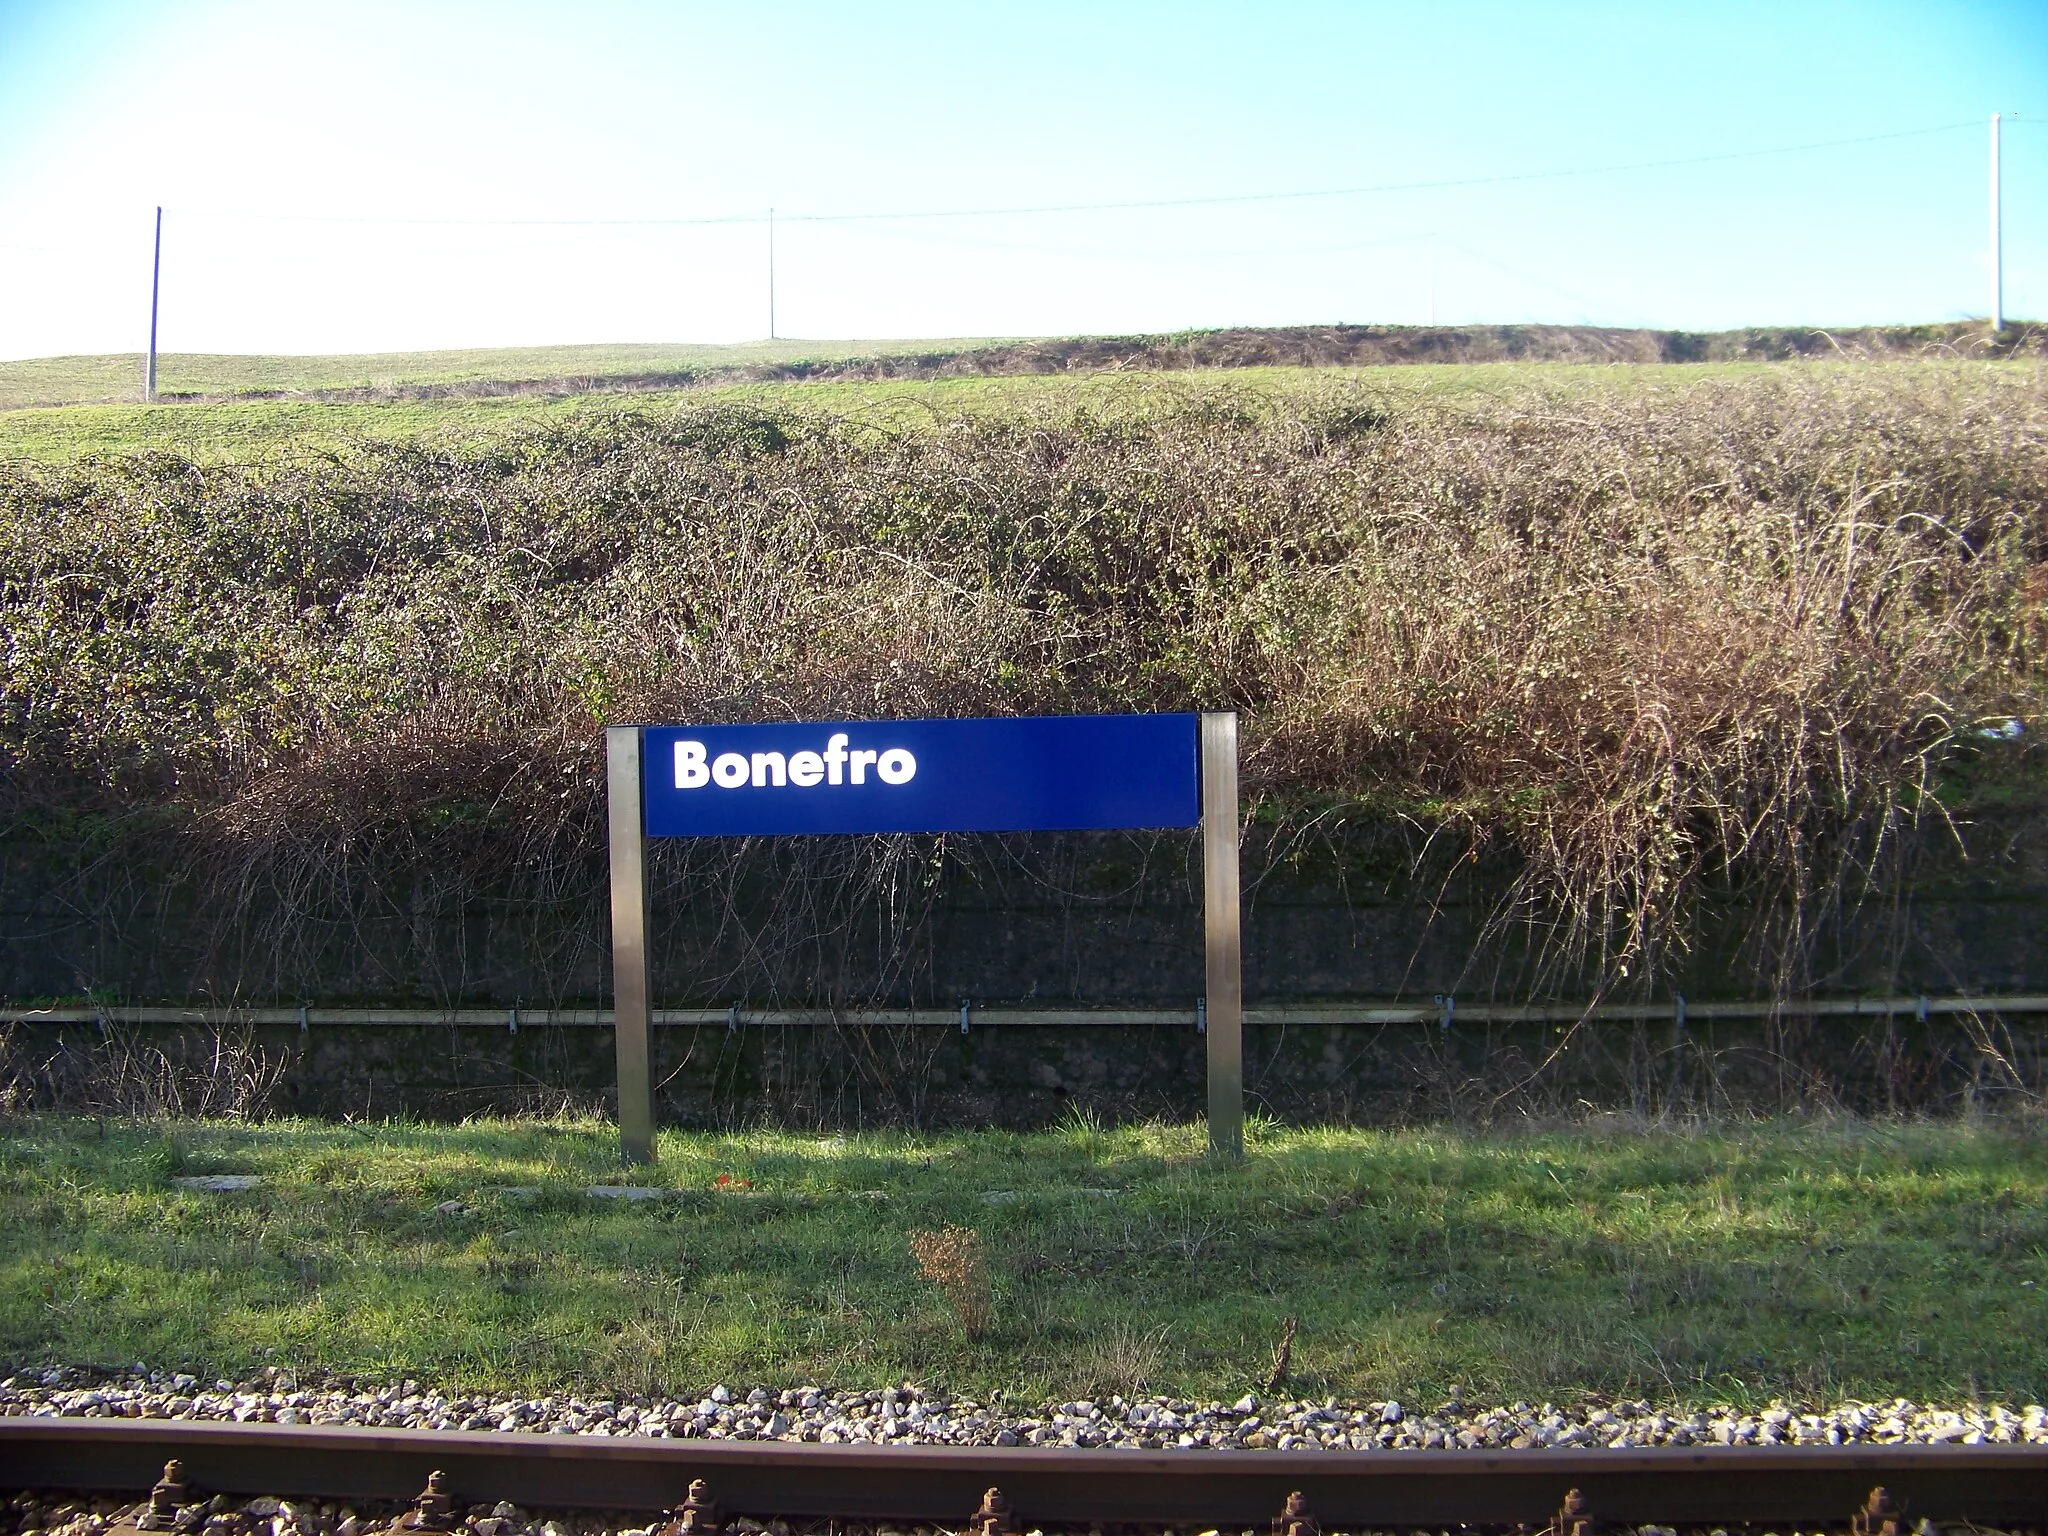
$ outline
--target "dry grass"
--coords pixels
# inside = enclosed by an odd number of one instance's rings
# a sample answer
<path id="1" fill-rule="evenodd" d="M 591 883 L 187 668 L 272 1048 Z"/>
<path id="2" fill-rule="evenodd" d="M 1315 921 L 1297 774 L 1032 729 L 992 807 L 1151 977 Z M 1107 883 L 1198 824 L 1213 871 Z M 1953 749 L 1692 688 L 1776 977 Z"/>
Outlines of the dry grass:
<path id="1" fill-rule="evenodd" d="M 15 811 L 79 819 L 168 807 L 227 914 L 290 916 L 380 865 L 428 870 L 455 894 L 517 874 L 534 903 L 587 901 L 601 839 L 600 725 L 611 719 L 723 720 L 1235 707 L 1246 713 L 1247 779 L 1261 822 L 1295 838 L 1352 816 L 1399 817 L 1523 871 L 1499 921 L 1530 925 L 1558 973 L 1642 986 L 1686 943 L 1702 899 L 1734 890 L 1758 911 L 1761 973 L 1795 985 L 1816 913 L 1853 894 L 1906 827 L 1940 813 L 1939 779 L 1985 718 L 2039 718 L 2048 550 L 2048 394 L 2037 369 L 1936 366 L 1748 379 L 1676 392 L 1391 402 L 1332 389 L 1264 398 L 1203 386 L 1096 413 L 1044 405 L 881 432 L 806 413 L 712 407 L 539 430 L 458 455 L 377 446 L 318 465 L 238 471 L 149 456 L 61 470 L 0 469 L 0 753 Z M 921 853 L 849 854 L 911 921 Z"/>
<path id="2" fill-rule="evenodd" d="M 1104 1397 L 1119 1395 L 1135 1398 L 1166 1377 L 1170 1357 L 1168 1347 L 1169 1325 L 1161 1324 L 1150 1329 L 1117 1322 L 1101 1330 L 1077 1359 L 1074 1372 L 1078 1389 Z"/>
<path id="3" fill-rule="evenodd" d="M 0 1116 L 56 1107 L 70 1114 L 110 1115 L 133 1120 L 153 1121 L 184 1118 L 245 1122 L 268 1114 L 289 1063 L 284 1054 L 264 1049 L 246 1032 L 215 1032 L 208 1041 L 191 1047 L 175 1042 L 168 1046 L 147 1040 L 131 1030 L 108 1025 L 98 1046 L 83 1050 L 60 1045 L 34 1049 L 18 1027 L 0 1028 Z"/>
<path id="4" fill-rule="evenodd" d="M 923 1277 L 941 1292 L 969 1340 L 987 1335 L 993 1315 L 993 1296 L 982 1237 L 974 1230 L 949 1224 L 939 1231 L 917 1230 L 909 1234 L 909 1247 Z"/>

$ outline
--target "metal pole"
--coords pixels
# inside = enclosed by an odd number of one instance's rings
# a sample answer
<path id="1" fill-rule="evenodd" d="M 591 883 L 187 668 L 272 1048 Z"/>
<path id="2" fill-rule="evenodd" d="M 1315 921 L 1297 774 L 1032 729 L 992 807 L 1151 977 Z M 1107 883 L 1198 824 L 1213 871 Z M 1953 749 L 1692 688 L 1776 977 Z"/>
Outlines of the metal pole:
<path id="1" fill-rule="evenodd" d="M 775 296 L 775 235 L 774 210 L 771 205 L 768 211 L 768 336 L 771 341 L 776 339 Z"/>
<path id="2" fill-rule="evenodd" d="M 145 390 L 146 403 L 155 403 L 157 391 L 157 359 L 162 213 L 162 207 L 158 206 L 155 212 L 155 232 L 152 268 L 152 296 L 148 354 L 146 367 Z"/>
<path id="3" fill-rule="evenodd" d="M 618 1114 L 623 1157 L 630 1162 L 651 1162 L 654 1158 L 654 1118 L 650 1063 L 651 984 L 647 939 L 648 901 L 642 785 L 642 730 L 638 727 L 608 727 L 607 731 L 610 880 Z"/>
<path id="4" fill-rule="evenodd" d="M 1204 866 L 1205 996 L 1209 1151 L 1212 1157 L 1235 1160 L 1243 1156 L 1242 981 L 1241 907 L 1239 866 L 1238 721 L 1235 712 L 1203 713 L 1200 718 L 1200 769 Z"/>
<path id="5" fill-rule="evenodd" d="M 2002 302 L 2002 248 L 2000 166 L 2001 158 L 2001 114 L 1992 113 L 1990 121 L 1989 232 L 1990 324 L 1993 334 L 2003 329 Z"/>

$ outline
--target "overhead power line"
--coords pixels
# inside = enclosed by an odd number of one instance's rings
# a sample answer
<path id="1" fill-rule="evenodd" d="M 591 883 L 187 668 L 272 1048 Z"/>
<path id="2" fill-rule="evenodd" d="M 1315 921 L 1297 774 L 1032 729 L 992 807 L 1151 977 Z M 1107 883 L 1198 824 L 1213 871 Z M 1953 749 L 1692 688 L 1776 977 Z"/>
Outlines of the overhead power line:
<path id="1" fill-rule="evenodd" d="M 779 210 L 772 216 L 779 222 L 848 223 L 971 219 L 1269 204 L 1525 183 L 1739 162 L 1940 135 L 1981 127 L 1977 119 L 1908 130 L 1735 151 L 1477 176 L 1374 183 L 1332 188 L 1109 201 L 938 209 L 803 213 Z M 768 223 L 766 211 L 672 218 L 465 218 L 324 214 L 284 214 L 213 210 L 212 217 L 268 222 L 453 227 L 665 228 Z"/>

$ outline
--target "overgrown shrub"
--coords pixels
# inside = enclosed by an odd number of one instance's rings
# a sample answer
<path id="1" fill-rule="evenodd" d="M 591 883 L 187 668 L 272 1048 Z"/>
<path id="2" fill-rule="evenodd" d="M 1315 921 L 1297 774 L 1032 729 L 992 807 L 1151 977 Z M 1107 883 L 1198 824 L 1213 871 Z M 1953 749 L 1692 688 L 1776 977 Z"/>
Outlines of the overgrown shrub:
<path id="1" fill-rule="evenodd" d="M 1245 713 L 1246 781 L 1260 822 L 1297 832 L 1348 814 L 1400 817 L 1512 856 L 1525 872 L 1501 918 L 1533 924 L 1558 962 L 1641 983 L 1686 936 L 1704 892 L 1738 888 L 1776 923 L 1759 955 L 1766 973 L 1789 973 L 1814 911 L 1856 884 L 1906 825 L 1939 812 L 1943 765 L 1985 720 L 2039 719 L 2048 573 L 2048 400 L 2039 371 L 1924 365 L 1441 404 L 1324 389 L 1262 395 L 1231 383 L 1164 389 L 1144 408 L 1022 408 L 885 429 L 801 411 L 700 407 L 527 432 L 468 450 L 367 446 L 335 460 L 207 469 L 160 455 L 0 473 L 0 756 L 13 812 L 85 817 L 165 808 L 231 908 L 258 898 L 288 912 L 297 893 L 375 859 L 430 863 L 458 885 L 509 869 L 583 871 L 602 842 L 601 725 L 615 720 L 729 720 L 1234 707 Z"/>

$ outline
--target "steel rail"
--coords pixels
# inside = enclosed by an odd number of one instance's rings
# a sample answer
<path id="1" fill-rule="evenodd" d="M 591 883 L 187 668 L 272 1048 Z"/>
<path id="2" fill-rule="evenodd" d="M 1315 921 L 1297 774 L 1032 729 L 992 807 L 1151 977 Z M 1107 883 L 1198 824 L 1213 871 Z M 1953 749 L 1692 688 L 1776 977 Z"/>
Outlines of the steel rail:
<path id="1" fill-rule="evenodd" d="M 1245 1007 L 1244 1024 L 1265 1027 L 1475 1023 L 1527 1023 L 1703 1021 L 1784 1017 L 1888 1019 L 1967 1015 L 2014 1015 L 2048 1013 L 2048 994 L 1831 997 L 1797 999 L 1599 1004 L 1462 1003 L 1446 997 L 1427 1003 L 1289 1004 Z M 332 1007 L 250 1007 L 49 1005 L 0 1007 L 0 1024 L 164 1026 L 214 1026 L 533 1028 L 611 1028 L 614 1021 L 611 1009 L 489 1008 L 415 1009 Z M 651 1023 L 666 1028 L 959 1027 L 961 1007 L 857 1009 L 751 1008 L 734 1005 L 720 1008 L 671 1007 L 651 1009 Z M 1038 1008 L 970 1006 L 964 1010 L 969 1028 L 1060 1027 L 1196 1027 L 1197 1008 Z"/>
<path id="2" fill-rule="evenodd" d="M 990 1485 L 1001 1486 L 1022 1525 L 1109 1521 L 1264 1529 L 1297 1489 L 1324 1528 L 1395 1523 L 1540 1526 L 1553 1520 L 1569 1489 L 1580 1489 L 1599 1522 L 1848 1521 L 1877 1484 L 1886 1487 L 1911 1521 L 2048 1522 L 2048 1446 L 1760 1447 L 1496 1451 L 1151 1451 L 860 1446 L 232 1424 L 193 1421 L 0 1418 L 0 1488 L 119 1492 L 145 1491 L 174 1456 L 200 1494 L 403 1500 L 416 1496 L 433 1470 L 445 1471 L 448 1491 L 461 1502 L 653 1512 L 679 1505 L 692 1478 L 703 1478 L 721 1509 L 743 1516 L 929 1520 L 959 1529 Z"/>

